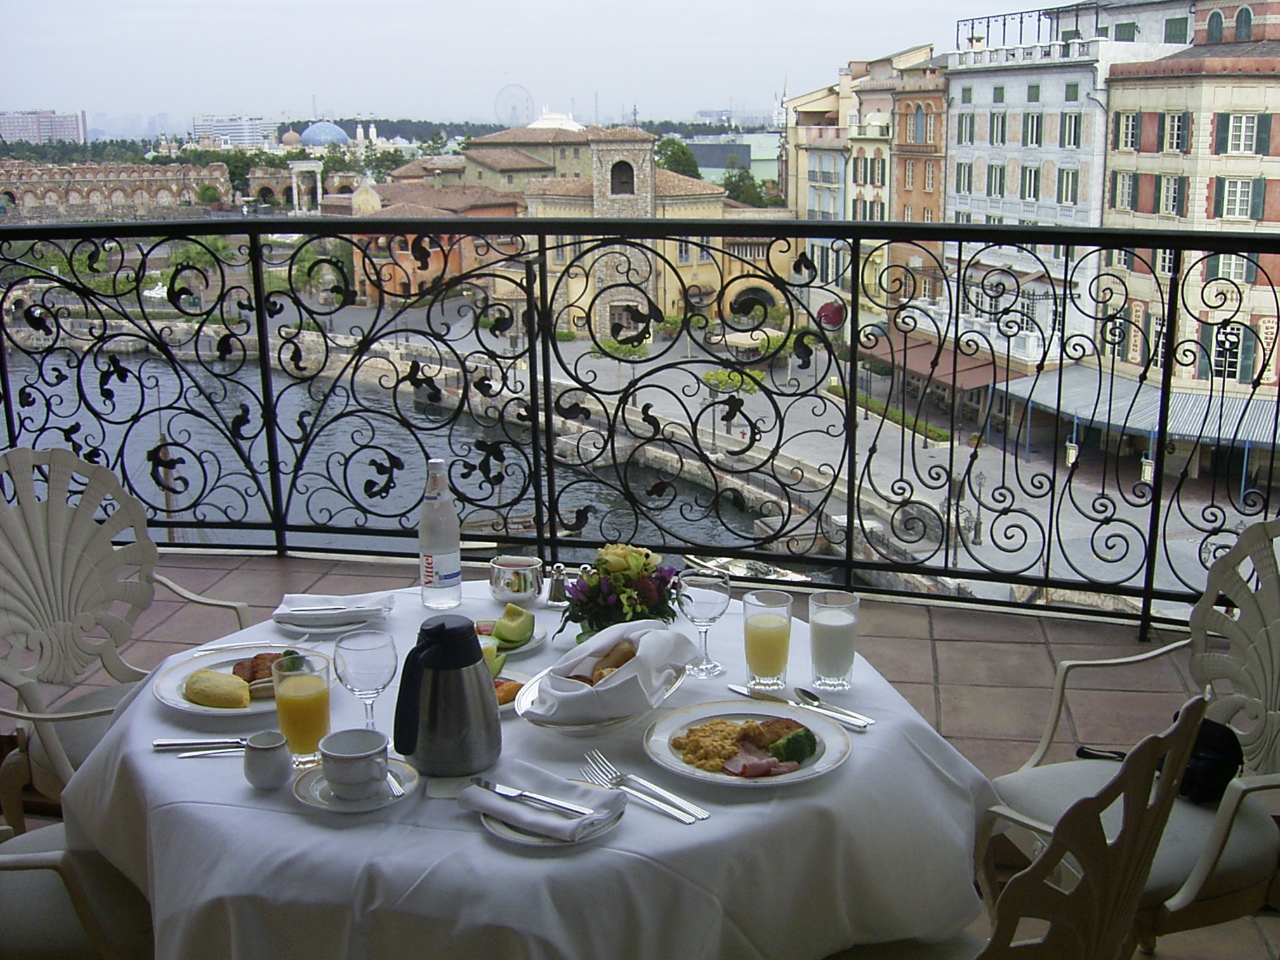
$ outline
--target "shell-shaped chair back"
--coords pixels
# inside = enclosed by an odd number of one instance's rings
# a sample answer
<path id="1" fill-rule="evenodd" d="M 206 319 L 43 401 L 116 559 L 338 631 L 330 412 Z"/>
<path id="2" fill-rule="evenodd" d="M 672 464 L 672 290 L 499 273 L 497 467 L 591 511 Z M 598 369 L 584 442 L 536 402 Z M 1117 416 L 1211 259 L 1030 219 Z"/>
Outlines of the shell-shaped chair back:
<path id="1" fill-rule="evenodd" d="M 1011 878 L 999 897 L 991 940 L 979 957 L 984 960 L 1021 957 L 1027 960 L 1129 960 L 1136 946 L 1134 922 L 1150 869 L 1175 800 L 1206 705 L 1204 697 L 1194 697 L 1185 704 L 1173 726 L 1163 734 L 1148 736 L 1125 758 L 1114 778 L 1097 794 L 1077 800 L 1059 820 L 1045 849 L 1028 868 Z M 1028 920 L 1037 921 L 1040 929 L 1029 937 L 1023 924 Z"/>
<path id="2" fill-rule="evenodd" d="M 132 638 L 135 620 L 153 601 L 157 549 L 147 533 L 143 504 L 125 491 L 111 470 L 85 462 L 66 450 L 36 451 L 19 447 L 0 454 L 0 651 L 9 666 L 32 680 L 69 684 L 97 660 L 117 682 L 137 679 L 141 673 L 120 659 L 119 648 Z"/>
<path id="3" fill-rule="evenodd" d="M 1276 552 L 1280 519 L 1253 524 L 1244 530 L 1235 544 L 1209 567 L 1205 591 L 1189 617 L 1192 641 L 1191 672 L 1199 688 L 1211 690 L 1207 717 L 1233 726 L 1239 735 L 1247 769 L 1260 774 L 1280 773 L 1280 567 Z"/>

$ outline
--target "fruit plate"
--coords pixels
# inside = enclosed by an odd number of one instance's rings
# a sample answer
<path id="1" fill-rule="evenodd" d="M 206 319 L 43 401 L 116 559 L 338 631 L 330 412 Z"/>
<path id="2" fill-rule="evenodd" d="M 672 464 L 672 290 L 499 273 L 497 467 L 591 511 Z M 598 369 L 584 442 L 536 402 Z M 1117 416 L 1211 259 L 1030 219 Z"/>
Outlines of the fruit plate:
<path id="1" fill-rule="evenodd" d="M 768 788 L 805 782 L 829 773 L 848 760 L 852 747 L 849 736 L 839 724 L 812 712 L 792 707 L 786 704 L 760 702 L 745 706 L 738 702 L 711 702 L 674 710 L 655 721 L 645 733 L 642 741 L 645 751 L 654 762 L 679 775 L 704 782 L 739 788 Z M 780 775 L 749 778 L 716 771 L 703 770 L 685 763 L 681 752 L 671 745 L 671 740 L 713 718 L 740 723 L 748 719 L 762 721 L 774 717 L 788 717 L 806 726 L 814 733 L 819 745 L 815 755 L 806 759 L 796 771 Z"/>
<path id="2" fill-rule="evenodd" d="M 508 645 L 499 640 L 497 646 L 497 652 L 510 658 L 518 658 L 526 656 L 540 648 L 546 641 L 548 636 L 545 628 L 535 625 L 533 636 L 527 643 L 518 645 Z M 477 632 L 480 636 L 491 637 L 493 625 L 496 621 L 492 619 L 476 620 Z"/>

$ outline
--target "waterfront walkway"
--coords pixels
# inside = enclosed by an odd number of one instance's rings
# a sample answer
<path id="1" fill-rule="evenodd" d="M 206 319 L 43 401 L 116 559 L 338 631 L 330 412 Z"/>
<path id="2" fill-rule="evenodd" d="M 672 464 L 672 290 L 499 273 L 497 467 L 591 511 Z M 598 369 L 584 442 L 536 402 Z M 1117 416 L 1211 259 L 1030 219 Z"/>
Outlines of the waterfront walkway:
<path id="1" fill-rule="evenodd" d="M 990 777 L 1014 770 L 1030 754 L 1048 712 L 1055 664 L 1060 660 L 1121 656 L 1151 648 L 1137 642 L 1137 627 L 1118 623 L 976 610 L 942 605 L 877 599 L 863 601 L 859 641 L 861 653 L 961 752 Z M 186 587 L 206 595 L 249 603 L 255 623 L 267 619 L 285 593 L 350 594 L 411 586 L 417 570 L 413 561 L 373 561 L 251 556 L 163 554 L 159 570 Z M 1162 730 L 1193 690 L 1185 654 L 1075 682 L 1069 712 L 1049 759 L 1070 758 L 1076 743 L 1125 749 L 1148 733 Z M 139 618 L 135 639 L 123 653 L 132 664 L 149 669 L 177 651 L 235 631 L 234 613 L 191 605 L 159 586 L 154 604 Z M 1165 960 L 1278 960 L 1280 956 L 1280 917 L 1269 913 L 1228 924 L 1160 939 L 1156 956 Z M 1175 636 L 1156 632 L 1152 642 L 1161 643 Z M 56 688 L 46 689 L 51 698 L 63 693 Z M 483 577 L 484 571 L 470 570 L 468 576 Z"/>

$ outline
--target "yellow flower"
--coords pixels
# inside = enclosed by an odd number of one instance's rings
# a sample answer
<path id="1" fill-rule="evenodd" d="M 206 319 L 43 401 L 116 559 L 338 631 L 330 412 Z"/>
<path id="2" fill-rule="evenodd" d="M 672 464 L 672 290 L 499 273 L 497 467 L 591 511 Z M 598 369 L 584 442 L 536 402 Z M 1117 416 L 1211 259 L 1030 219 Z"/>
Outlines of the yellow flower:
<path id="1" fill-rule="evenodd" d="M 655 569 L 661 558 L 646 548 L 617 543 L 607 545 L 599 550 L 597 564 L 610 573 L 617 573 L 630 568 L 638 573 L 647 569 Z"/>

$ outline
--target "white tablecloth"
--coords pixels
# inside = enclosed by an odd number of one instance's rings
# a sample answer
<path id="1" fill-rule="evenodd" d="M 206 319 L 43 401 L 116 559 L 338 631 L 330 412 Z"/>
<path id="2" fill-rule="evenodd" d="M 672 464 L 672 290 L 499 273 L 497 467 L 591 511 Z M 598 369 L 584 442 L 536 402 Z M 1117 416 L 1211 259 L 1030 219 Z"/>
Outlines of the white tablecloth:
<path id="1" fill-rule="evenodd" d="M 966 926 L 980 909 L 970 878 L 976 815 L 996 798 L 985 778 L 938 735 L 865 660 L 857 659 L 852 692 L 832 698 L 879 720 L 868 734 L 851 733 L 854 752 L 844 766 L 812 782 L 766 789 L 738 789 L 687 780 L 653 764 L 640 742 L 650 718 L 595 739 L 568 738 L 509 715 L 502 723 L 504 757 L 519 757 L 565 776 L 576 776 L 585 749 L 598 746 L 617 764 L 682 793 L 713 812 L 711 819 L 688 827 L 632 801 L 617 828 L 589 844 L 553 849 L 516 846 L 488 834 L 456 801 L 416 794 L 379 812 L 348 816 L 306 808 L 286 790 L 260 793 L 243 781 L 239 759 L 183 759 L 151 750 L 153 737 L 243 734 L 274 726 L 274 714 L 252 718 L 201 717 L 180 712 L 141 690 L 66 788 L 63 798 L 71 842 L 98 848 L 146 893 L 153 906 L 159 960 L 325 958 L 650 958 L 660 960 L 819 958 L 850 944 L 903 938 L 940 939 Z M 727 676 L 707 681 L 688 679 L 666 703 L 672 707 L 733 698 L 724 683 L 744 681 L 740 607 L 737 603 L 712 632 L 712 653 L 730 668 Z M 426 612 L 412 590 L 400 592 L 388 623 L 405 655 Z M 531 674 L 555 661 L 572 643 L 572 626 L 553 643 L 507 666 Z M 499 614 L 485 583 L 468 583 L 461 613 L 477 619 Z M 333 729 L 362 725 L 360 702 L 336 685 L 333 696 Z M 807 627 L 795 622 L 790 666 L 793 683 L 809 679 Z M 268 621 L 219 642 L 286 642 L 291 638 Z M 377 702 L 378 727 L 390 732 L 397 690 L 393 686 Z M 538 622 L 554 633 L 559 611 L 537 609 Z M 310 640 L 304 644 L 327 652 L 333 642 Z"/>

